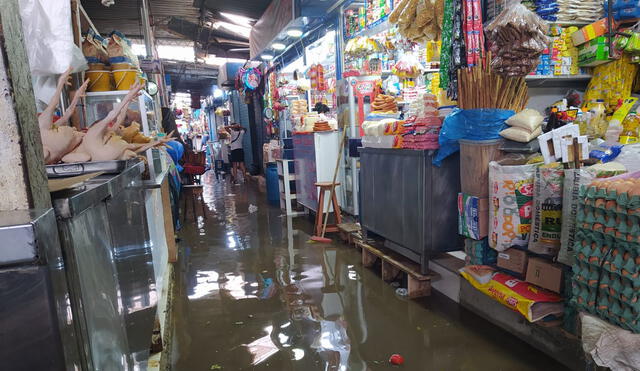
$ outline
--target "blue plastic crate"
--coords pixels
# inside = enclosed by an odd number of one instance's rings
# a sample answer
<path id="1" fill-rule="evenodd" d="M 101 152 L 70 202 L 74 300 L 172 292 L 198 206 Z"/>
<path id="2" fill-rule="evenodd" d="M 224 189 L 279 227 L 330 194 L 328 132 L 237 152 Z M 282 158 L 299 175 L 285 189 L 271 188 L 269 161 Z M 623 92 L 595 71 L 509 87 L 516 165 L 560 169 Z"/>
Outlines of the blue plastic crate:
<path id="1" fill-rule="evenodd" d="M 283 159 L 292 160 L 294 159 L 294 150 L 292 149 L 284 149 L 282 155 Z"/>
<path id="2" fill-rule="evenodd" d="M 291 138 L 284 138 L 283 141 L 283 145 L 284 149 L 293 149 L 293 139 Z"/>

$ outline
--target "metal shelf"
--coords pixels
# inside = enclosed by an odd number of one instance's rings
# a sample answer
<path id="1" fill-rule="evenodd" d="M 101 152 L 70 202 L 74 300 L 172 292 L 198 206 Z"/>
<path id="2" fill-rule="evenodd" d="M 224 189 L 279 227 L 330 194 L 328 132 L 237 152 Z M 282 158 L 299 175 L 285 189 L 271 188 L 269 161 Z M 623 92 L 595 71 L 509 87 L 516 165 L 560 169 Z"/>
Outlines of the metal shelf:
<path id="1" fill-rule="evenodd" d="M 589 83 L 589 82 L 592 77 L 591 75 L 583 74 L 578 75 L 529 75 L 525 77 L 525 81 L 526 81 L 529 87 L 550 87 L 579 86 L 584 86 Z"/>

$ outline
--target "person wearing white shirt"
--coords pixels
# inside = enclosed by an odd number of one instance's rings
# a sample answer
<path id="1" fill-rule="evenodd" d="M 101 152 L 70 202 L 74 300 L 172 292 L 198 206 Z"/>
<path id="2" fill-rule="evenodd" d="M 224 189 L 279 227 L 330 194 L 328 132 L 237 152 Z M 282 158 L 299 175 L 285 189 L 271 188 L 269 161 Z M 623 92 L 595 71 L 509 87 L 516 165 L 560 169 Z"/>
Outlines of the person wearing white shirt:
<path id="1" fill-rule="evenodd" d="M 244 179 L 246 179 L 246 168 L 244 162 L 243 137 L 246 130 L 240 124 L 234 123 L 231 125 L 225 127 L 230 136 L 230 147 L 231 151 L 230 156 L 230 160 L 232 164 L 232 176 L 234 181 L 238 181 L 238 168 L 242 173 Z"/>

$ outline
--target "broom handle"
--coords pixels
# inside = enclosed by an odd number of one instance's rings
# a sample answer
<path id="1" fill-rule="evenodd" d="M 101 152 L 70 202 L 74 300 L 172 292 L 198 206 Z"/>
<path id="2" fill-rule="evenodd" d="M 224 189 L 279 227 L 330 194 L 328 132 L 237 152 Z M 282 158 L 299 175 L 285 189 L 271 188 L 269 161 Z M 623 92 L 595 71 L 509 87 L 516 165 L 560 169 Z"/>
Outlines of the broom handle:
<path id="1" fill-rule="evenodd" d="M 343 133 L 339 149 L 338 157 L 334 171 L 329 200 L 331 206 L 333 205 L 332 201 L 335 193 L 335 184 L 342 156 L 344 150 L 344 146 L 346 138 L 346 128 L 347 127 L 343 128 Z M 323 225 L 322 233 L 321 237 L 324 238 L 328 222 L 329 213 L 329 209 L 327 208 Z M 338 211 L 334 210 L 334 214 Z"/>

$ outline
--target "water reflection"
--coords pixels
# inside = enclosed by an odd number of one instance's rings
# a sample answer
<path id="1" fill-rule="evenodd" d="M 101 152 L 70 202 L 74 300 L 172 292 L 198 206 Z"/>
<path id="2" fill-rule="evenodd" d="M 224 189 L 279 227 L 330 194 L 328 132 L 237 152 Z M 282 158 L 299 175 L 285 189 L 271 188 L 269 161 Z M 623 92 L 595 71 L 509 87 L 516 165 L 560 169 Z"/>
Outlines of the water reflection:
<path id="1" fill-rule="evenodd" d="M 218 291 L 219 287 L 218 281 L 219 275 L 216 271 L 199 271 L 196 275 L 195 285 L 193 287 L 193 293 L 188 296 L 188 298 L 193 300 L 198 299 L 205 297 L 210 294 Z"/>
<path id="2" fill-rule="evenodd" d="M 236 186 L 221 182 L 213 184 L 210 176 L 204 176 L 205 200 L 210 208 L 207 218 L 186 224 L 182 233 L 181 258 L 177 284 L 184 294 L 179 295 L 174 309 L 176 313 L 174 371 L 208 370 L 215 364 L 226 370 L 352 370 L 356 371 L 385 368 L 390 353 L 402 353 L 406 360 L 405 369 L 454 370 L 497 369 L 513 370 L 559 369 L 542 355 L 512 341 L 495 341 L 510 336 L 493 328 L 478 328 L 477 323 L 464 323 L 458 318 L 460 309 L 449 304 L 442 305 L 436 298 L 420 301 L 407 301 L 396 297 L 393 288 L 359 263 L 360 254 L 352 249 L 308 244 L 310 225 L 304 218 L 281 217 L 281 210 L 266 205 L 266 194 L 257 192 L 257 187 L 251 184 Z M 249 212 L 249 205 L 257 205 L 257 212 Z"/>

